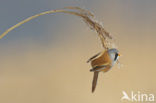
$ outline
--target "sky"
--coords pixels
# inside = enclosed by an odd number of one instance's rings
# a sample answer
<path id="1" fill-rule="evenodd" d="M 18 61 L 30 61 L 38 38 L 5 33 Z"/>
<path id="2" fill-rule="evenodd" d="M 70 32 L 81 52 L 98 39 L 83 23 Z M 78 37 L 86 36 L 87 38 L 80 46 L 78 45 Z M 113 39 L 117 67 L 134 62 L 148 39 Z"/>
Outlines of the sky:
<path id="1" fill-rule="evenodd" d="M 156 11 L 156 0 L 43 0 L 0 0 L 0 33 L 3 33 L 5 30 L 28 17 L 44 11 L 62 8 L 68 6 L 79 6 L 93 12 L 97 20 L 103 24 L 105 29 L 115 38 L 115 43 L 120 52 L 121 56 L 120 61 L 122 65 L 119 69 L 116 64 L 112 69 L 112 70 L 106 73 L 100 73 L 97 87 L 94 94 L 91 93 L 91 88 L 93 73 L 89 72 L 91 65 L 86 63 L 87 59 L 99 52 L 103 50 L 98 37 L 96 33 L 88 28 L 88 26 L 78 17 L 66 14 L 57 14 L 45 15 L 31 21 L 10 32 L 4 38 L 0 40 L 0 46 L 1 50 L 0 57 L 0 102 L 5 103 L 49 103 L 53 102 L 60 103 L 96 103 L 94 102 L 103 103 L 121 103 L 122 91 L 129 93 L 133 91 L 137 93 L 139 91 L 142 93 L 151 93 L 156 95 L 156 83 L 155 79 L 156 67 L 155 63 L 156 51 L 155 43 L 156 45 Z M 124 101 L 128 103 L 132 102 Z"/>

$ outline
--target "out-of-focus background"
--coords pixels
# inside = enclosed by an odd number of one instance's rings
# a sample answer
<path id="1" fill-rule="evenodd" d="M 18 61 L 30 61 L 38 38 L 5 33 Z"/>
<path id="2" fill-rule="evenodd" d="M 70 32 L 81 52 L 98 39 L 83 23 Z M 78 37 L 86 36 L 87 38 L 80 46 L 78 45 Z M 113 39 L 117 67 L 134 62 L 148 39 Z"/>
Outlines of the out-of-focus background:
<path id="1" fill-rule="evenodd" d="M 90 30 L 84 22 L 78 17 L 65 14 L 55 14 L 42 16 L 27 23 L 14 30 L 2 39 L 0 41 L 0 103 L 121 103 L 122 91 L 126 91 L 127 93 L 140 91 L 142 93 L 151 93 L 156 94 L 156 65 L 155 61 L 156 57 L 156 28 L 156 0 L 0 0 L 0 34 L 13 25 L 26 18 L 35 14 L 48 10 L 57 9 L 69 6 L 79 6 L 93 12 L 97 20 L 103 22 L 104 28 L 114 36 L 116 44 L 122 55 L 120 62 L 124 65 L 118 70 L 117 65 L 112 68 L 112 70 L 105 74 L 101 73 L 99 78 L 97 87 L 95 93 L 91 94 L 91 87 L 93 75 L 89 70 L 91 68 L 90 64 L 86 64 L 86 60 L 103 49 L 102 48 L 96 33 Z"/>

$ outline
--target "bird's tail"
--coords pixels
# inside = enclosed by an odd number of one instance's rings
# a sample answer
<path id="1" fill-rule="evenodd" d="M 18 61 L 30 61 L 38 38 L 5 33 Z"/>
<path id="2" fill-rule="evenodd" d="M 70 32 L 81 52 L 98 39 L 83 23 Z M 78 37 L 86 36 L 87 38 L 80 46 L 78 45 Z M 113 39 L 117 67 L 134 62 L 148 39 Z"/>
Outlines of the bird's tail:
<path id="1" fill-rule="evenodd" d="M 94 72 L 94 74 L 92 84 L 92 94 L 94 92 L 97 84 L 97 81 L 99 72 Z"/>

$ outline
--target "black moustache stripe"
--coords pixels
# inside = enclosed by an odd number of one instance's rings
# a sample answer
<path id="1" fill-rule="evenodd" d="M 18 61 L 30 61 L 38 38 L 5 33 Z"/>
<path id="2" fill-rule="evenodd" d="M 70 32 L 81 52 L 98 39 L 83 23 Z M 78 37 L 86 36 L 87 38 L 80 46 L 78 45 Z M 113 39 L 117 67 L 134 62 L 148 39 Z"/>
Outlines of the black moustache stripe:
<path id="1" fill-rule="evenodd" d="M 115 56 L 114 60 L 115 62 L 118 56 L 118 53 L 116 53 Z"/>

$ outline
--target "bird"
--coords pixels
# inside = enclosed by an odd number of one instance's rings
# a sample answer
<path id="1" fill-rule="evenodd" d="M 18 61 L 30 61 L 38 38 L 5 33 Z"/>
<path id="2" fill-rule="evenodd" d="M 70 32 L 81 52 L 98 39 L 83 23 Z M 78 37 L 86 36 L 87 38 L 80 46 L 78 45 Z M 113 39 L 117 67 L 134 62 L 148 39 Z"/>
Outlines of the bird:
<path id="1" fill-rule="evenodd" d="M 103 51 L 98 53 L 89 59 L 87 62 L 88 63 L 90 62 L 92 67 L 93 68 L 89 70 L 92 72 L 94 72 L 94 74 L 92 84 L 92 93 L 94 92 L 97 84 L 97 81 L 99 72 L 104 72 L 104 73 L 109 71 L 114 65 L 118 60 L 119 56 L 120 56 L 119 51 L 115 48 L 109 48 L 111 49 L 103 50 Z"/>

